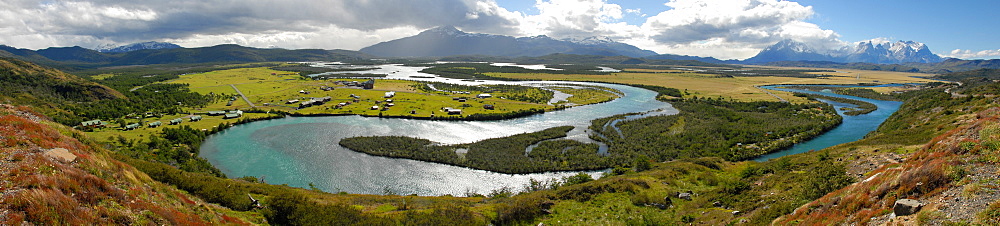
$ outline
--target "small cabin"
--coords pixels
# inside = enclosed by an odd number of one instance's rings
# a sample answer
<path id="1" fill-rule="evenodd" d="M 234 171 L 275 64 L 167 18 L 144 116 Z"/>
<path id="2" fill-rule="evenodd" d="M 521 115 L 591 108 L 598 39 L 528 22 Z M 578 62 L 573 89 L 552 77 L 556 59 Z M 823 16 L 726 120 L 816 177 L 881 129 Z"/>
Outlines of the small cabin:
<path id="1" fill-rule="evenodd" d="M 484 94 L 479 94 L 478 93 L 477 98 L 490 98 L 493 96 L 490 94 L 482 93 Z"/>
<path id="2" fill-rule="evenodd" d="M 373 89 L 375 82 L 375 80 L 373 79 L 369 79 L 369 80 L 362 83 L 361 82 L 361 86 L 365 89 Z"/>
<path id="3" fill-rule="evenodd" d="M 154 121 L 156 122 L 152 122 L 148 124 L 148 127 L 153 128 L 157 127 L 163 124 L 159 121 Z"/>
<path id="4" fill-rule="evenodd" d="M 81 122 L 81 127 L 103 127 L 104 125 L 104 123 L 100 120 L 89 120 L 91 121 L 87 121 Z"/>
<path id="5" fill-rule="evenodd" d="M 313 100 L 308 100 L 310 101 L 306 101 L 299 103 L 299 108 L 303 108 L 311 106 L 317 103 L 317 102 Z"/>
<path id="6" fill-rule="evenodd" d="M 214 116 L 223 115 L 227 113 L 224 111 L 209 111 L 207 114 L 210 116 Z"/>
<path id="7" fill-rule="evenodd" d="M 241 117 L 243 113 L 243 111 L 239 110 L 235 110 L 231 111 L 225 112 L 224 119 L 235 118 Z"/>
<path id="8" fill-rule="evenodd" d="M 394 91 L 388 91 L 390 92 L 385 92 L 384 97 L 385 98 L 390 98 L 394 97 L 395 93 Z"/>
<path id="9" fill-rule="evenodd" d="M 131 123 L 133 124 L 129 124 L 125 126 L 124 130 L 131 130 L 136 129 L 142 126 L 140 125 L 142 124 L 136 123 Z"/>
<path id="10" fill-rule="evenodd" d="M 379 108 L 379 106 L 373 106 L 369 109 L 374 110 L 378 110 Z"/>
<path id="11" fill-rule="evenodd" d="M 495 108 L 495 106 L 490 104 L 487 104 L 482 107 L 485 109 L 490 110 L 494 110 Z"/>
<path id="12" fill-rule="evenodd" d="M 183 122 L 183 119 L 182 118 L 178 118 L 176 119 L 170 120 L 169 123 L 171 125 L 175 125 L 179 124 Z"/>
<path id="13" fill-rule="evenodd" d="M 299 100 L 297 99 L 292 99 L 294 100 L 289 100 L 285 103 L 288 104 L 293 104 L 299 102 Z"/>
<path id="14" fill-rule="evenodd" d="M 445 108 L 444 110 L 447 114 L 452 115 L 459 115 L 463 112 L 462 111 L 461 109 Z"/>
<path id="15" fill-rule="evenodd" d="M 197 116 L 192 116 L 190 119 L 190 121 L 194 122 L 199 121 L 202 119 L 202 116 L 195 115 Z"/>

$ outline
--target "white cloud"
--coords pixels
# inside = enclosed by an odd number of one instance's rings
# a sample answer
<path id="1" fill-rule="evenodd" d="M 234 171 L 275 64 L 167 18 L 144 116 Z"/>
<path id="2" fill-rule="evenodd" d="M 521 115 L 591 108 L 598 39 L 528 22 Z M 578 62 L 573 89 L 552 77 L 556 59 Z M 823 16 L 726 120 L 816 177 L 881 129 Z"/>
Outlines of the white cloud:
<path id="1" fill-rule="evenodd" d="M 815 14 L 810 6 L 803 6 L 795 2 L 770 0 L 672 0 L 664 4 L 671 8 L 648 18 L 641 28 L 653 42 L 644 46 L 655 51 L 690 55 L 713 56 L 724 59 L 735 58 L 742 59 L 755 55 L 760 49 L 784 39 L 791 39 L 824 48 L 832 48 L 843 45 L 836 33 L 830 30 L 823 30 L 816 25 L 804 21 Z"/>
<path id="2" fill-rule="evenodd" d="M 1000 59 L 1000 49 L 994 50 L 988 50 L 976 51 L 968 50 L 956 49 L 946 54 L 942 54 L 943 57 L 949 57 L 963 59 Z"/>
<path id="3" fill-rule="evenodd" d="M 50 46 L 78 45 L 92 47 L 110 42 L 121 43 L 155 40 L 168 40 L 191 44 L 197 43 L 215 45 L 208 40 L 238 43 L 254 43 L 275 42 L 265 46 L 302 46 L 323 43 L 312 48 L 357 48 L 362 44 L 370 44 L 388 40 L 371 38 L 401 37 L 414 34 L 414 31 L 445 25 L 457 26 L 467 31 L 503 34 L 520 34 L 518 21 L 524 15 L 501 8 L 493 1 L 459 0 L 427 0 L 421 1 L 399 0 L 301 0 L 293 1 L 271 0 L 220 1 L 184 0 L 171 1 L 149 0 L 126 1 L 110 0 L 82 0 L 60 1 L 36 0 L 0 0 L 0 31 L 4 31 L 0 43 L 25 48 L 44 48 Z M 405 32 L 385 35 L 384 31 Z M 346 39 L 329 40 L 338 37 Z"/>
<path id="4" fill-rule="evenodd" d="M 391 40 L 413 35 L 421 31 L 412 27 L 402 27 L 390 28 L 367 31 L 341 28 L 334 26 L 318 27 L 308 32 L 282 31 L 275 31 L 251 33 L 233 33 L 210 35 L 195 35 L 181 39 L 169 39 L 165 41 L 184 46 L 210 46 L 222 44 L 235 44 L 254 47 L 265 48 L 273 47 L 291 49 L 344 49 L 355 50 L 378 43 L 382 40 Z"/>
<path id="5" fill-rule="evenodd" d="M 609 4 L 604 0 L 537 0 L 535 6 L 539 11 L 539 15 L 529 15 L 522 18 L 520 27 L 524 35 L 545 35 L 557 38 L 576 38 L 594 36 L 605 36 L 617 39 L 628 39 L 638 34 L 639 28 L 619 21 L 623 18 L 623 11 L 621 6 L 616 4 Z"/>

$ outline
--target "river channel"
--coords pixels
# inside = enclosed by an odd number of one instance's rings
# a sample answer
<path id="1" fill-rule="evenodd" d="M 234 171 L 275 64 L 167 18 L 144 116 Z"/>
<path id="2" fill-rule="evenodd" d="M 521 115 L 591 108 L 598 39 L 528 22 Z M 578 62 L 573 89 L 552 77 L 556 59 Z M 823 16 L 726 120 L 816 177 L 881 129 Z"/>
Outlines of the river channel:
<path id="1" fill-rule="evenodd" d="M 252 176 L 263 177 L 267 183 L 306 187 L 310 184 L 325 191 L 373 194 L 463 195 L 467 192 L 485 193 L 504 187 L 518 189 L 532 178 L 539 180 L 569 176 L 577 172 L 542 173 L 517 175 L 504 174 L 427 162 L 373 156 L 348 150 L 337 144 L 341 138 L 360 136 L 383 136 L 392 135 L 417 137 L 448 144 L 466 143 L 480 140 L 536 131 L 558 126 L 570 125 L 578 127 L 569 133 L 568 139 L 589 141 L 586 130 L 591 120 L 618 114 L 658 110 L 674 114 L 676 110 L 666 103 L 655 100 L 656 93 L 645 89 L 621 85 L 586 83 L 571 83 L 581 85 L 600 85 L 620 90 L 625 94 L 616 100 L 513 119 L 493 121 L 439 121 L 351 116 L 307 117 L 292 117 L 241 124 L 212 136 L 201 146 L 201 155 L 230 177 Z M 596 171 L 592 175 L 599 176 L 602 172 Z"/>
<path id="2" fill-rule="evenodd" d="M 591 120 L 626 113 L 653 112 L 657 115 L 677 114 L 677 110 L 666 103 L 655 100 L 656 92 L 624 85 L 575 82 L 557 82 L 566 84 L 610 87 L 622 91 L 622 97 L 609 102 L 577 107 L 514 119 L 491 121 L 442 121 L 354 116 L 290 117 L 238 125 L 211 136 L 203 144 L 199 153 L 229 177 L 256 176 L 271 184 L 284 184 L 297 187 L 313 187 L 329 192 L 342 192 L 368 194 L 464 195 L 469 192 L 484 194 L 507 186 L 517 190 L 531 179 L 540 180 L 556 179 L 572 175 L 578 172 L 559 172 L 528 174 L 504 174 L 428 162 L 372 156 L 341 147 L 338 143 L 343 138 L 359 136 L 411 136 L 447 144 L 456 144 L 537 131 L 558 126 L 571 125 L 576 127 L 566 139 L 589 141 L 586 129 Z M 878 111 L 863 116 L 845 116 L 844 124 L 819 137 L 784 151 L 760 158 L 760 160 L 822 148 L 859 139 L 873 129 L 898 108 L 899 103 L 885 103 L 871 100 L 879 106 Z M 504 83 L 541 86 L 555 84 L 555 82 L 524 82 L 470 81 L 440 78 L 417 72 L 420 68 L 386 65 L 372 71 L 387 74 L 391 78 L 446 82 L 463 84 Z M 599 176 L 604 172 L 591 170 L 590 175 Z M 838 95 L 845 98 L 859 99 L 855 97 Z M 846 105 L 833 102 L 839 108 Z M 776 90 L 783 90 L 775 87 L 765 87 Z"/>
<path id="3" fill-rule="evenodd" d="M 875 104 L 878 108 L 877 110 L 867 114 L 852 116 L 844 115 L 844 110 L 841 110 L 842 107 L 856 107 L 855 105 L 820 99 L 822 101 L 833 105 L 837 111 L 843 118 L 842 123 L 835 128 L 823 134 L 808 141 L 797 144 L 787 149 L 781 151 L 763 155 L 753 160 L 756 161 L 765 161 L 783 156 L 802 153 L 814 150 L 818 150 L 844 143 L 855 141 L 860 139 L 870 132 L 875 130 L 890 116 L 899 109 L 902 103 L 897 101 L 885 101 L 838 94 L 830 92 L 821 92 L 798 89 L 794 89 L 795 86 L 785 86 L 773 85 L 771 86 L 762 86 L 762 88 L 773 90 L 804 93 L 823 95 L 863 101 Z M 858 87 L 856 86 L 824 85 L 828 87 Z"/>

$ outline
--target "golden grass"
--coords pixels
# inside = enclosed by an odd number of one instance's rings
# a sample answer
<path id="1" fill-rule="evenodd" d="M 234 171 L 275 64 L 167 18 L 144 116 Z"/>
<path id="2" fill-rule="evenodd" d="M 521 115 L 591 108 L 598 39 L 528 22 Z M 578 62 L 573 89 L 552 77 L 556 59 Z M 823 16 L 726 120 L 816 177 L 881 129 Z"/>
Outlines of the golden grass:
<path id="1" fill-rule="evenodd" d="M 91 78 L 98 80 L 104 80 L 108 78 L 110 78 L 116 76 L 116 74 L 110 73 L 103 73 L 105 74 L 100 74 L 91 76 Z"/>
<path id="2" fill-rule="evenodd" d="M 689 96 L 708 97 L 722 97 L 745 101 L 754 101 L 758 100 L 773 101 L 778 99 L 755 87 L 755 86 L 775 84 L 842 84 L 875 83 L 881 84 L 894 83 L 923 83 L 935 81 L 923 78 L 930 74 L 898 72 L 851 70 L 837 70 L 843 73 L 827 72 L 820 72 L 831 76 L 818 78 L 802 78 L 769 76 L 757 77 L 737 77 L 727 78 L 709 74 L 689 73 L 647 73 L 650 72 L 678 72 L 674 70 L 625 69 L 625 71 L 642 71 L 646 73 L 625 72 L 608 75 L 584 75 L 574 74 L 568 75 L 556 74 L 520 73 L 489 73 L 489 76 L 522 79 L 555 80 L 589 81 L 651 85 L 673 88 L 688 92 Z M 776 91 L 770 92 L 792 102 L 803 101 L 802 98 L 794 97 L 791 93 Z M 861 79 L 857 79 L 857 74 L 861 74 Z"/>

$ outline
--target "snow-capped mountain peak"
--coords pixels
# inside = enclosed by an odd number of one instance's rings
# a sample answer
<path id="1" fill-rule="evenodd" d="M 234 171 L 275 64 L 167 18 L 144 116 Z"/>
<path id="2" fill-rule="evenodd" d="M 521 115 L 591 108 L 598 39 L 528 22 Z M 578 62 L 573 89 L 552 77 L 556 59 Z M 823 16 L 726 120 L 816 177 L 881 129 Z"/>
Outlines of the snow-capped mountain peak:
<path id="1" fill-rule="evenodd" d="M 611 43 L 615 43 L 615 41 L 609 37 L 604 37 L 590 36 L 592 37 L 578 38 L 567 38 L 562 40 L 578 44 L 585 45 L 598 45 Z"/>
<path id="2" fill-rule="evenodd" d="M 128 52 L 140 50 L 153 49 L 164 49 L 181 48 L 181 46 L 171 43 L 150 41 L 148 42 L 135 43 L 126 45 L 116 46 L 113 44 L 105 44 L 100 46 L 95 50 L 99 52 L 106 53 L 115 53 Z"/>

